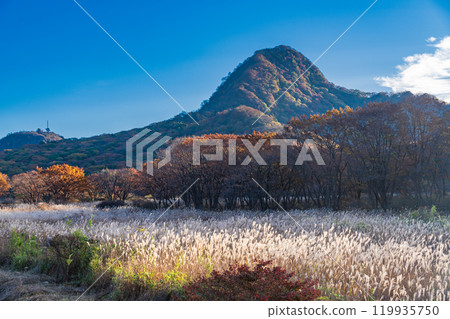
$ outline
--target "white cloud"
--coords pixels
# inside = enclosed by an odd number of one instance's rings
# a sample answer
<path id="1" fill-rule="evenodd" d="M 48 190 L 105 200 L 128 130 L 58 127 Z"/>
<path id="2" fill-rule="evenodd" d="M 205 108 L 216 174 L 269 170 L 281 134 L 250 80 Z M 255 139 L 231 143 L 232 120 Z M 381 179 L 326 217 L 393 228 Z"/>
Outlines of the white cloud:
<path id="1" fill-rule="evenodd" d="M 437 39 L 438 38 L 431 36 L 433 37 L 429 37 L 426 41 L 429 43 L 432 43 L 436 41 Z"/>
<path id="2" fill-rule="evenodd" d="M 394 92 L 409 91 L 416 94 L 421 93 L 428 93 L 434 95 L 450 104 L 450 36 L 446 36 L 441 41 L 434 43 L 437 39 L 431 36 L 426 42 L 434 42 L 431 46 L 435 47 L 435 51 L 432 53 L 417 54 L 403 58 L 405 63 L 396 67 L 399 70 L 395 76 L 376 77 L 375 80 L 382 86 L 391 88 Z"/>

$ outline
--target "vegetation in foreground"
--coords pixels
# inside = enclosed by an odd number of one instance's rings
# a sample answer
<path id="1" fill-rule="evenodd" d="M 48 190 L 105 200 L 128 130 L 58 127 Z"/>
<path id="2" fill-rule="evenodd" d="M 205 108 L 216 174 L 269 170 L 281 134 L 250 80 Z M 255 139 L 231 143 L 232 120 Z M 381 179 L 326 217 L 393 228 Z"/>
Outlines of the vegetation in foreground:
<path id="1" fill-rule="evenodd" d="M 212 294 L 227 299 L 238 298 L 236 292 L 241 291 L 242 299 L 250 300 L 318 297 L 316 289 L 321 293 L 320 299 L 331 300 L 450 300 L 449 279 L 449 218 L 439 216 L 435 209 L 409 212 L 399 216 L 376 212 L 353 211 L 349 212 L 333 212 L 320 210 L 294 211 L 290 212 L 296 223 L 288 215 L 278 212 L 227 212 L 218 213 L 184 209 L 169 211 L 153 224 L 163 211 L 150 211 L 127 207 L 97 209 L 90 205 L 59 205 L 38 207 L 23 205 L 15 208 L 0 210 L 1 263 L 13 269 L 40 272 L 50 275 L 61 283 L 66 282 L 85 288 L 106 270 L 105 274 L 91 289 L 96 299 L 134 300 L 211 299 Z M 276 282 L 266 280 L 272 271 L 282 274 Z M 227 287 L 229 290 L 211 291 L 211 282 L 214 287 Z M 260 264 L 264 260 L 271 260 L 273 265 Z M 309 285 L 313 280 L 317 286 Z M 296 290 L 303 285 L 304 290 Z"/>

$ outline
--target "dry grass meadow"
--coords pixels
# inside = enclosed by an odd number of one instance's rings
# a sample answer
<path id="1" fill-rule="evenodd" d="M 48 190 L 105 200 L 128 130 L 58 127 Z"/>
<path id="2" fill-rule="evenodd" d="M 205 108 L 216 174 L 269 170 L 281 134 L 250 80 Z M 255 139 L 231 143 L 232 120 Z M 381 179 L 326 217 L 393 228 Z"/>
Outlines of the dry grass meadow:
<path id="1" fill-rule="evenodd" d="M 42 243 L 59 234 L 68 234 L 77 229 L 82 230 L 88 238 L 98 240 L 100 245 L 95 271 L 97 275 L 112 266 L 96 285 L 100 287 L 114 283 L 121 293 L 142 295 L 158 282 L 171 286 L 180 285 L 214 270 L 223 270 L 235 262 L 253 264 L 259 260 L 273 260 L 274 264 L 296 273 L 301 278 L 310 277 L 319 282 L 319 287 L 325 299 L 336 300 L 450 300 L 449 271 L 449 240 L 450 236 L 448 218 L 433 222 L 426 222 L 388 213 L 357 211 L 332 212 L 321 210 L 293 211 L 288 214 L 279 211 L 259 212 L 208 212 L 192 210 L 170 210 L 154 223 L 164 211 L 146 211 L 128 207 L 99 210 L 90 205 L 72 205 L 31 206 L 25 205 L 0 209 L 0 238 L 7 238 L 12 230 L 35 235 Z M 130 282 L 138 282 L 140 288 L 131 288 Z M 113 261 L 122 256 L 112 267 Z"/>

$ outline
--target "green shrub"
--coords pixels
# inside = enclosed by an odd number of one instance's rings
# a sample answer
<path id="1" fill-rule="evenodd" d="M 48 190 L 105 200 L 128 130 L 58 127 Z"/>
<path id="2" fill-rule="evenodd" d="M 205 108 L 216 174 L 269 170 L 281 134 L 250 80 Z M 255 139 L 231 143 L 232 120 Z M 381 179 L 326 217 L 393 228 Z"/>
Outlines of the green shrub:
<path id="1" fill-rule="evenodd" d="M 115 289 L 114 293 L 112 297 L 116 300 L 138 300 L 151 299 L 153 292 L 158 290 L 159 283 L 153 279 L 153 273 L 143 272 L 135 272 L 123 270 L 122 266 L 115 269 L 115 275 L 113 279 L 114 283 Z"/>
<path id="2" fill-rule="evenodd" d="M 29 235 L 24 232 L 11 231 L 10 236 L 9 248 L 10 252 L 11 261 L 11 265 L 14 269 L 19 270 L 25 270 L 28 268 L 33 267 L 37 265 L 42 254 L 42 249 L 38 243 L 35 236 Z"/>
<path id="3" fill-rule="evenodd" d="M 429 209 L 425 208 L 421 208 L 417 210 L 410 212 L 409 217 L 416 220 L 421 220 L 425 222 L 431 222 L 440 220 L 440 216 L 435 205 L 434 205 Z"/>
<path id="4" fill-rule="evenodd" d="M 55 263 L 55 274 L 58 280 L 68 281 L 89 282 L 92 278 L 91 263 L 98 253 L 99 249 L 99 245 L 96 241 L 88 239 L 83 232 L 77 230 L 69 235 L 58 235 L 49 241 L 49 250 Z"/>
<path id="5" fill-rule="evenodd" d="M 169 290 L 180 291 L 183 287 L 185 285 L 189 282 L 189 279 L 186 273 L 181 272 L 179 269 L 180 264 L 180 260 L 178 260 L 175 266 L 175 268 L 167 272 L 163 275 L 163 282 L 164 286 L 168 288 Z"/>

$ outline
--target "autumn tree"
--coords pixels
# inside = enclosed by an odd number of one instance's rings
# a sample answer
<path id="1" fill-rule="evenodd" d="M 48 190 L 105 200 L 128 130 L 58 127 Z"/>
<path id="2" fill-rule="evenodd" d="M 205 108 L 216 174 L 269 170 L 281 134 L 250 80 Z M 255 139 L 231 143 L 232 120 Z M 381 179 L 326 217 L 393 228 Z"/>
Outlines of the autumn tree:
<path id="1" fill-rule="evenodd" d="M 440 199 L 446 195 L 446 186 L 448 182 L 449 154 L 448 131 L 449 113 L 448 108 L 444 103 L 429 95 L 407 97 L 399 103 L 373 103 L 355 110 L 349 108 L 329 111 L 321 115 L 314 115 L 293 120 L 285 127 L 286 136 L 307 137 L 314 139 L 326 163 L 323 167 L 307 165 L 292 168 L 292 172 L 299 177 L 299 190 L 303 193 L 302 200 L 308 203 L 310 199 L 316 207 L 324 206 L 340 210 L 343 201 L 351 202 L 353 196 L 358 201 L 367 198 L 372 200 L 370 207 L 387 209 L 395 196 L 401 196 L 409 199 L 416 207 L 428 203 L 438 203 Z"/>
<path id="2" fill-rule="evenodd" d="M 183 201 L 188 206 L 192 205 L 197 208 L 218 209 L 223 208 L 222 199 L 226 208 L 235 208 L 241 205 L 249 205 L 253 207 L 256 203 L 261 203 L 266 195 L 256 188 L 251 179 L 255 161 L 251 159 L 243 140 L 254 145 L 260 140 L 264 142 L 261 151 L 269 145 L 269 139 L 275 135 L 271 133 L 256 133 L 241 136 L 224 134 L 211 134 L 198 137 L 177 140 L 172 146 L 171 162 L 159 169 L 154 170 L 155 174 L 150 180 L 149 187 L 149 192 L 156 200 L 171 203 L 186 189 L 191 186 L 188 192 L 183 195 Z M 209 157 L 217 152 L 220 148 L 223 153 L 221 158 L 213 160 Z M 194 148 L 199 151 L 200 157 L 194 160 Z M 241 165 L 245 161 L 249 163 Z"/>
<path id="3" fill-rule="evenodd" d="M 407 180 L 402 190 L 403 194 L 413 199 L 417 206 L 423 205 L 428 201 L 433 198 L 438 201 L 442 197 L 446 195 L 446 186 L 448 178 L 449 166 L 449 140 L 450 135 L 448 130 L 449 114 L 448 106 L 443 102 L 432 96 L 428 95 L 421 95 L 408 98 L 400 104 L 405 115 L 405 121 L 403 127 L 403 133 L 406 144 L 407 152 L 407 160 L 405 163 L 409 169 Z"/>
<path id="4" fill-rule="evenodd" d="M 344 109 L 333 109 L 322 115 L 313 115 L 309 118 L 295 119 L 291 120 L 285 130 L 285 135 L 296 138 L 302 141 L 309 139 L 313 139 L 325 161 L 326 165 L 322 166 L 318 166 L 314 164 L 308 163 L 301 167 L 293 167 L 293 170 L 298 172 L 301 176 L 303 181 L 309 180 L 309 183 L 301 183 L 302 187 L 307 188 L 307 192 L 303 191 L 305 199 L 309 195 L 318 207 L 328 207 L 338 211 L 341 206 L 341 200 L 344 195 L 344 191 L 343 187 L 345 182 L 349 158 L 346 146 L 350 133 L 348 122 L 348 118 L 352 116 L 353 110 L 348 107 Z"/>
<path id="5" fill-rule="evenodd" d="M 1 196 L 5 195 L 10 188 L 11 187 L 9 183 L 9 179 L 7 175 L 0 173 L 0 196 Z"/>
<path id="6" fill-rule="evenodd" d="M 136 170 L 131 168 L 126 168 L 122 169 L 115 169 L 117 170 L 105 169 L 99 173 L 93 174 L 89 177 L 89 180 L 98 191 L 102 194 L 105 199 L 110 200 L 126 200 L 132 192 L 136 190 L 138 186 L 139 178 L 140 173 Z"/>
<path id="7" fill-rule="evenodd" d="M 87 176 L 86 194 L 89 200 L 91 201 L 95 201 L 100 199 L 102 195 L 102 190 L 100 187 L 101 184 L 99 175 L 100 174 L 97 173 Z"/>
<path id="8" fill-rule="evenodd" d="M 15 197 L 21 199 L 27 203 L 37 203 L 42 201 L 46 192 L 46 186 L 42 177 L 36 170 L 16 175 L 12 177 L 12 187 Z"/>
<path id="9" fill-rule="evenodd" d="M 82 168 L 65 164 L 55 165 L 44 169 L 38 167 L 36 170 L 42 178 L 45 186 L 46 194 L 51 199 L 62 202 L 81 197 L 87 186 L 87 182 L 84 171 Z"/>
<path id="10" fill-rule="evenodd" d="M 405 175 L 405 167 L 406 151 L 401 128 L 401 123 L 404 123 L 404 115 L 401 109 L 397 105 L 389 103 L 380 103 L 370 105 L 359 111 L 350 123 L 352 130 L 351 142 L 348 144 L 352 154 L 352 171 L 356 176 L 360 180 L 366 184 L 368 193 L 372 196 L 375 208 L 380 207 L 387 210 L 389 203 L 396 192 L 398 192 L 402 179 Z"/>

